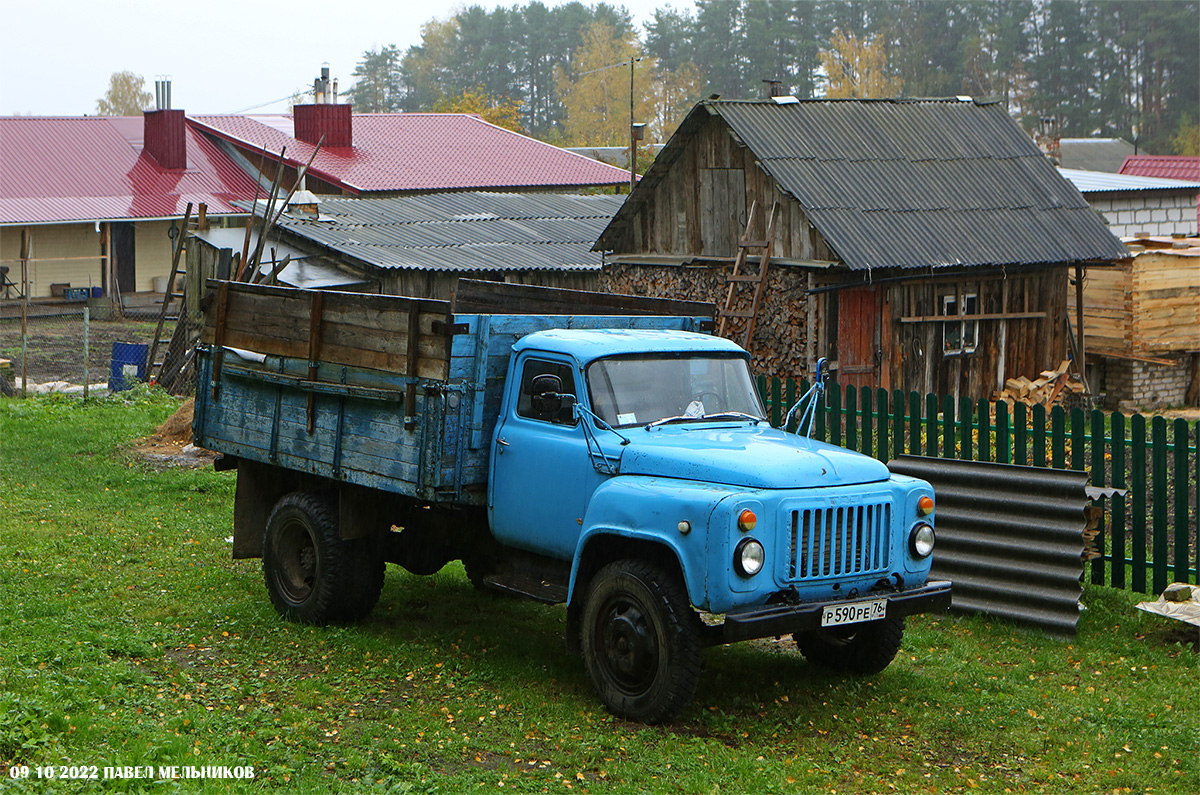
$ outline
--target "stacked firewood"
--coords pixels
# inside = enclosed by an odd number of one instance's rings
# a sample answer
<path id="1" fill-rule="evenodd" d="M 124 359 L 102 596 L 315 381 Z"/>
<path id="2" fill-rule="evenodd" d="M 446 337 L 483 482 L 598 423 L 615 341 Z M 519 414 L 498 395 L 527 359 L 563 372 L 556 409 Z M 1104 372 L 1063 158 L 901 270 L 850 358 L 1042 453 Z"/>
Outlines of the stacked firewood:
<path id="1" fill-rule="evenodd" d="M 997 400 L 1003 400 L 1011 406 L 1016 402 L 1021 402 L 1031 406 L 1038 404 L 1048 407 L 1065 402 L 1069 395 L 1085 393 L 1085 387 L 1078 376 L 1070 372 L 1071 364 L 1070 360 L 1064 359 L 1056 370 L 1043 370 L 1035 381 L 1023 376 L 1006 380 L 1005 387 L 997 396 Z"/>
<path id="2" fill-rule="evenodd" d="M 769 271 L 759 309 L 753 340 L 746 346 L 751 353 L 753 372 L 802 378 L 806 373 L 807 309 L 808 304 L 806 271 L 798 268 L 773 265 Z M 708 302 L 724 307 L 728 286 L 726 279 L 732 268 L 732 263 L 707 263 L 703 265 L 635 265 L 607 263 L 602 273 L 600 290 L 612 293 Z M 723 335 L 741 345 L 744 341 L 744 320 L 732 317 Z M 739 308 L 749 309 L 751 287 L 746 285 L 744 306 Z"/>

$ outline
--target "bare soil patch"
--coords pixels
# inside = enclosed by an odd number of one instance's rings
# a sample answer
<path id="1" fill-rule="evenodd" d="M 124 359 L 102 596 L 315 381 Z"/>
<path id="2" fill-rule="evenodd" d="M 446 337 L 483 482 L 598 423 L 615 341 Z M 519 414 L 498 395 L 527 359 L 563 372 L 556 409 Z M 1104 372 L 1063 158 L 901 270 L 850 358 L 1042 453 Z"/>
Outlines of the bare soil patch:
<path id="1" fill-rule="evenodd" d="M 211 464 L 218 454 L 195 446 L 193 442 L 192 424 L 195 398 L 184 402 L 177 411 L 156 429 L 152 435 L 140 441 L 133 449 L 134 455 L 159 469 L 176 467 L 187 468 L 198 468 Z"/>

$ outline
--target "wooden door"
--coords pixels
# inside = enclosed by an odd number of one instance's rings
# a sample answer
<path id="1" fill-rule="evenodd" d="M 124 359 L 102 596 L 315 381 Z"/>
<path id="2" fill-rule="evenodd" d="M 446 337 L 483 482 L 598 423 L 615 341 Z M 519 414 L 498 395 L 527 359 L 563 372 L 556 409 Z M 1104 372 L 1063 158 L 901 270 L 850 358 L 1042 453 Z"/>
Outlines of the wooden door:
<path id="1" fill-rule="evenodd" d="M 116 285 L 120 295 L 124 296 L 136 291 L 135 244 L 135 224 L 128 222 L 113 222 L 111 226 L 111 248 L 114 259 L 115 267 Z"/>
<path id="2" fill-rule="evenodd" d="M 881 386 L 880 369 L 882 358 L 880 337 L 881 290 L 877 285 L 844 289 L 838 292 L 838 313 L 837 336 L 838 380 L 843 387 L 852 384 L 859 388 Z"/>

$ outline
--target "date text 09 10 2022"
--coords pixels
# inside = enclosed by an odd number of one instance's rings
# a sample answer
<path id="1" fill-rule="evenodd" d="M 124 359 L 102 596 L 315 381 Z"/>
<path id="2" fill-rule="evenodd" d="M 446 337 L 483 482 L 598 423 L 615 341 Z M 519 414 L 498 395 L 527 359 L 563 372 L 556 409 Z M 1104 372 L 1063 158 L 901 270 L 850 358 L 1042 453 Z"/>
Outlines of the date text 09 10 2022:
<path id="1" fill-rule="evenodd" d="M 195 779 L 235 779 L 246 780 L 255 778 L 255 769 L 251 766 L 159 766 L 145 765 L 129 766 L 63 765 L 39 766 L 13 765 L 8 768 L 8 777 L 14 779 L 34 778 L 44 780 L 60 779 L 65 780 L 149 779 L 156 780 Z"/>

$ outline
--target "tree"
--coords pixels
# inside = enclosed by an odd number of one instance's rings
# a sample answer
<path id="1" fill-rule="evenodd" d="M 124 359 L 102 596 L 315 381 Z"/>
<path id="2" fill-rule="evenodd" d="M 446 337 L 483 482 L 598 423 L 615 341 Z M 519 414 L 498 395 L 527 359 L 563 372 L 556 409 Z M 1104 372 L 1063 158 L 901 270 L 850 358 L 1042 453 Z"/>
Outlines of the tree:
<path id="1" fill-rule="evenodd" d="M 558 74 L 558 92 L 566 114 L 564 129 L 566 140 L 574 145 L 593 146 L 608 146 L 628 144 L 629 134 L 631 92 L 629 62 L 638 57 L 636 37 L 630 32 L 622 36 L 607 22 L 595 21 L 585 30 L 583 45 L 569 63 L 569 70 L 560 68 Z M 653 59 L 646 58 L 634 66 L 633 96 L 635 104 L 634 114 L 636 119 L 648 120 L 651 114 L 647 102 L 650 74 L 654 69 Z"/>
<path id="2" fill-rule="evenodd" d="M 98 100 L 96 110 L 98 116 L 137 116 L 150 107 L 154 99 L 153 95 L 146 91 L 144 78 L 129 71 L 112 73 L 108 90 L 102 98 Z"/>
<path id="3" fill-rule="evenodd" d="M 886 51 L 883 40 L 878 36 L 862 41 L 852 34 L 845 34 L 839 29 L 834 32 L 830 42 L 831 49 L 822 51 L 820 56 L 827 80 L 826 98 L 880 98 L 898 96 L 903 87 L 903 82 L 888 71 Z"/>
<path id="4" fill-rule="evenodd" d="M 485 94 L 481 87 L 474 90 L 468 90 L 453 98 L 443 97 L 433 104 L 432 111 L 438 113 L 462 113 L 478 115 L 491 124 L 524 134 L 520 123 L 521 115 L 521 108 L 510 100 L 496 99 Z"/>
<path id="5" fill-rule="evenodd" d="M 389 45 L 378 50 L 365 51 L 353 74 L 356 82 L 344 95 L 355 107 L 356 112 L 367 113 L 387 113 L 400 111 L 403 95 L 402 77 L 400 67 L 401 57 L 396 45 Z"/>

